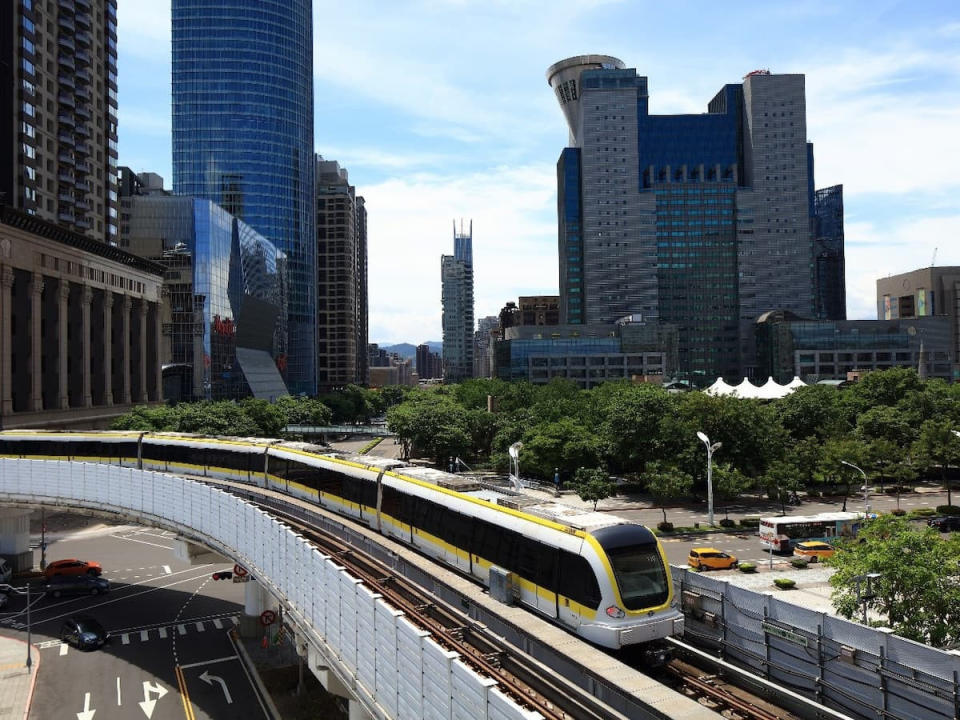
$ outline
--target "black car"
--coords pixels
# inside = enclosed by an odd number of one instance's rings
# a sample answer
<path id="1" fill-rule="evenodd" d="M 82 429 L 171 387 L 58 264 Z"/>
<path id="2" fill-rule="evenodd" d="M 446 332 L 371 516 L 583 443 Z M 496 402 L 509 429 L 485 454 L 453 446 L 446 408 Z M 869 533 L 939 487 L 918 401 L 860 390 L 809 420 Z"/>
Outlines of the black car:
<path id="1" fill-rule="evenodd" d="M 55 598 L 59 598 L 63 595 L 76 595 L 83 594 L 96 595 L 109 592 L 110 588 L 109 580 L 91 575 L 77 575 L 73 576 L 53 576 L 44 587 L 45 592 Z"/>
<path id="2" fill-rule="evenodd" d="M 941 532 L 960 532 L 960 516 L 945 516 L 934 518 L 928 521 L 928 526 L 935 528 Z"/>
<path id="3" fill-rule="evenodd" d="M 108 641 L 110 636 L 96 619 L 86 615 L 77 615 L 66 620 L 61 627 L 60 634 L 61 641 L 74 646 L 80 650 L 93 650 L 99 648 Z"/>

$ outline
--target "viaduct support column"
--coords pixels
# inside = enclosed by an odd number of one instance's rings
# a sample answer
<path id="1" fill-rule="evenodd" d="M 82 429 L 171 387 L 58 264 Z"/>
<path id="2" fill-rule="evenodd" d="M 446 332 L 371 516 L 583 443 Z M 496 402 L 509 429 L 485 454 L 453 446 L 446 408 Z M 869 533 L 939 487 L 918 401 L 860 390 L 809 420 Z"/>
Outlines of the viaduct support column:
<path id="1" fill-rule="evenodd" d="M 0 416 L 8 416 L 13 412 L 12 389 L 12 357 L 13 353 L 12 338 L 12 290 L 14 279 L 14 274 L 12 268 L 5 266 L 0 270 Z"/>
<path id="2" fill-rule="evenodd" d="M 31 369 L 30 373 L 31 389 L 31 410 L 38 411 L 43 411 L 42 382 L 42 364 L 41 360 L 42 346 L 42 325 L 41 321 L 42 311 L 42 295 L 44 284 L 42 273 L 32 273 L 30 284 L 31 308 L 30 328 L 31 334 Z"/>
<path id="3" fill-rule="evenodd" d="M 31 570 L 33 566 L 33 552 L 30 547 L 29 522 L 31 511 L 11 508 L 0 508 L 0 555 L 7 557 L 14 572 L 18 572 Z"/>

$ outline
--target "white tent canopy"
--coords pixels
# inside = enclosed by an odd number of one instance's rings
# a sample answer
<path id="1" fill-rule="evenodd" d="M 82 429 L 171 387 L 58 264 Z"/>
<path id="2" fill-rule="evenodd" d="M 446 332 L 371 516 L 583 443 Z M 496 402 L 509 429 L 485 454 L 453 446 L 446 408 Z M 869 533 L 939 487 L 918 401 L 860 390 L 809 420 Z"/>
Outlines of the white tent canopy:
<path id="1" fill-rule="evenodd" d="M 732 396 L 745 399 L 777 399 L 787 396 L 799 387 L 804 387 L 805 383 L 795 376 L 791 382 L 785 385 L 778 384 L 770 376 L 763 386 L 757 386 L 753 384 L 746 378 L 734 386 L 727 384 L 721 377 L 704 391 L 712 396 Z"/>

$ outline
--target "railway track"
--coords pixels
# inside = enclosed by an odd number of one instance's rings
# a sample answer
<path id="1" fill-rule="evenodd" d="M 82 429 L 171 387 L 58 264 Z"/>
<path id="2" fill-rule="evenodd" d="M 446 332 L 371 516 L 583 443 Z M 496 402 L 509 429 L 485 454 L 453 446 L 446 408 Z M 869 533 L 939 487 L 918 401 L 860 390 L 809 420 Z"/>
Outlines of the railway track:
<path id="1" fill-rule="evenodd" d="M 450 606 L 438 601 L 417 585 L 395 573 L 391 569 L 338 538 L 268 504 L 270 512 L 343 566 L 350 575 L 360 580 L 370 589 L 382 595 L 389 604 L 405 613 L 407 619 L 430 633 L 437 642 L 449 650 L 459 653 L 462 660 L 476 672 L 497 681 L 504 692 L 520 704 L 539 713 L 548 720 L 597 720 L 623 717 L 588 694 L 493 635 L 482 625 Z"/>

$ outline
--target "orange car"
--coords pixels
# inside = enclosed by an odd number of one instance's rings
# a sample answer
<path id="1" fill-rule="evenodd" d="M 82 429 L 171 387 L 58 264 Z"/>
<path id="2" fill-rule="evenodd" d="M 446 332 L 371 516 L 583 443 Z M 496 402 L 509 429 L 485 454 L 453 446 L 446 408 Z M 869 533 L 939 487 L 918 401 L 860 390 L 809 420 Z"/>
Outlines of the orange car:
<path id="1" fill-rule="evenodd" d="M 689 565 L 699 570 L 710 569 L 728 569 L 738 567 L 738 561 L 736 557 L 711 547 L 698 547 L 690 550 L 688 561 Z"/>
<path id="2" fill-rule="evenodd" d="M 47 578 L 64 575 L 78 575 L 89 574 L 95 576 L 101 575 L 102 571 L 102 567 L 100 563 L 96 562 L 89 562 L 76 559 L 64 559 L 49 563 L 44 570 L 44 576 Z"/>
<path id="3" fill-rule="evenodd" d="M 835 549 L 826 542 L 818 541 L 798 542 L 794 547 L 794 554 L 807 557 L 811 563 L 831 557 L 835 553 Z"/>

